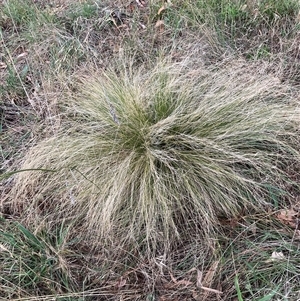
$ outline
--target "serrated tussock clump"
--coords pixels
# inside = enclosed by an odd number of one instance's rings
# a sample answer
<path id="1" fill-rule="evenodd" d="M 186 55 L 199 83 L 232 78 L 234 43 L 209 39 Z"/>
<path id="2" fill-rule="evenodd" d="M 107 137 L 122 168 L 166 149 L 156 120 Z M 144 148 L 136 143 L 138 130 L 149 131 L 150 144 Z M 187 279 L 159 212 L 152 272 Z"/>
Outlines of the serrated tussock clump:
<path id="1" fill-rule="evenodd" d="M 134 71 L 128 67 L 117 71 L 95 72 L 78 80 L 79 92 L 64 101 L 61 129 L 50 138 L 40 142 L 30 150 L 24 158 L 22 169 L 48 169 L 56 172 L 32 171 L 20 173 L 16 179 L 15 200 L 31 203 L 31 210 L 41 205 L 49 214 L 66 217 L 79 217 L 87 230 L 103 239 L 133 240 L 139 242 L 145 241 L 154 245 L 161 240 L 167 245 L 175 237 L 189 236 L 195 230 L 205 238 L 212 238 L 218 226 L 218 216 L 229 217 L 250 210 L 262 210 L 266 204 L 272 204 L 269 191 L 272 186 L 276 192 L 287 180 L 286 165 L 299 157 L 295 142 L 299 111 L 289 94 L 288 90 L 272 77 L 257 73 L 257 69 L 237 64 L 233 67 L 215 68 L 215 71 L 201 69 L 193 70 L 180 64 L 158 64 L 149 71 L 141 69 Z"/>

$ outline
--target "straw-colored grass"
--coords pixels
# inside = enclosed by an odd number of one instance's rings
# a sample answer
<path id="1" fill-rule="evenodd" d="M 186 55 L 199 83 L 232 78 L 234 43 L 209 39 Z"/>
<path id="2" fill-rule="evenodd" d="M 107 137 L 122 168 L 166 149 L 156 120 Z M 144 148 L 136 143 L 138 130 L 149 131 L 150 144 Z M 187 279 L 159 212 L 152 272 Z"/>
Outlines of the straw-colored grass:
<path id="1" fill-rule="evenodd" d="M 123 242 L 134 241 L 142 245 L 145 241 L 152 250 L 160 241 L 166 247 L 175 238 L 186 237 L 197 231 L 206 239 L 213 237 L 218 227 L 218 216 L 229 217 L 252 210 L 262 210 L 267 206 L 275 205 L 269 191 L 278 191 L 287 179 L 285 171 L 285 162 L 299 158 L 299 154 L 294 144 L 299 112 L 286 89 L 274 78 L 259 73 L 257 68 L 246 68 L 241 64 L 231 67 L 217 68 L 213 71 L 204 69 L 192 70 L 181 64 L 158 64 L 149 71 L 124 68 L 102 72 L 92 72 L 88 76 L 82 77 L 74 84 L 74 95 L 63 100 L 62 126 L 54 136 L 38 143 L 25 156 L 21 169 L 48 169 L 56 172 L 32 171 L 18 173 L 14 190 L 14 198 L 18 206 L 23 203 L 33 215 L 41 208 L 44 215 L 51 215 L 52 219 L 62 217 L 78 218 L 90 233 L 96 236 L 95 241 L 116 240 Z"/>

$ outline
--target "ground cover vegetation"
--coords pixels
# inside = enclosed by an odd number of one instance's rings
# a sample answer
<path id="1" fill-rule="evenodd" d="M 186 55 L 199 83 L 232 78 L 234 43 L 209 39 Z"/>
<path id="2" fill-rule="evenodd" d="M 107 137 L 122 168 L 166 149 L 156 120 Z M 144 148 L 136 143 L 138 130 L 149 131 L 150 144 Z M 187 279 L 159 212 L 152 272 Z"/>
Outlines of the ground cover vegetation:
<path id="1" fill-rule="evenodd" d="M 276 1 L 215 0 L 203 1 L 49 1 L 12 0 L 0 2 L 0 161 L 0 298 L 11 300 L 200 300 L 300 300 L 299 197 L 299 94 L 300 64 L 299 49 L 300 3 L 292 0 Z"/>

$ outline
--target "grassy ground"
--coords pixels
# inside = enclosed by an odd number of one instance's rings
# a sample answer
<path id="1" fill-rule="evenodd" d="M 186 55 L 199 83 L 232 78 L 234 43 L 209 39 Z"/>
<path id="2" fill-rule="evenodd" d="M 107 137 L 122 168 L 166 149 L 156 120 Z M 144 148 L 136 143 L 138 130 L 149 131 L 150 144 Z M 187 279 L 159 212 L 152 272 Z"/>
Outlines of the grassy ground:
<path id="1" fill-rule="evenodd" d="M 137 1 L 60 1 L 0 0 L 0 299 L 15 300 L 233 300 L 300 300 L 299 165 L 300 3 L 295 0 L 272 1 L 221 0 Z"/>

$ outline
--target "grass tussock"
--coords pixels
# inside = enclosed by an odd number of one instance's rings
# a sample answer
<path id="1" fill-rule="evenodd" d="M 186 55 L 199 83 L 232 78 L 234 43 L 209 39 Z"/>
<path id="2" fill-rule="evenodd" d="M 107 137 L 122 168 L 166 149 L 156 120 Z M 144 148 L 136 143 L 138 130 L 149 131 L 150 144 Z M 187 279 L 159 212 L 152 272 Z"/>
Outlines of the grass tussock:
<path id="1" fill-rule="evenodd" d="M 0 163 L 0 300 L 152 300 L 163 301 L 214 300 L 235 301 L 300 300 L 299 197 L 299 23 L 299 0 L 249 0 L 113 1 L 61 1 L 3 0 L 0 5 Z M 162 63 L 154 65 L 158 58 L 179 64 Z M 125 62 L 118 59 L 134 55 L 134 60 Z"/>
<path id="2" fill-rule="evenodd" d="M 294 145 L 296 128 L 299 122 L 298 111 L 287 90 L 275 79 L 255 73 L 253 69 L 224 68 L 216 71 L 186 69 L 183 64 L 167 65 L 159 64 L 149 71 L 140 70 L 134 72 L 128 68 L 117 71 L 93 73 L 80 79 L 79 92 L 64 100 L 64 112 L 61 128 L 54 136 L 39 143 L 25 155 L 22 169 L 49 169 L 56 172 L 47 173 L 34 170 L 18 174 L 14 191 L 14 198 L 18 204 L 23 203 L 26 195 L 31 214 L 42 208 L 48 214 L 73 218 L 80 218 L 88 230 L 102 238 L 124 241 L 151 242 L 152 248 L 160 240 L 166 246 L 176 237 L 189 236 L 185 229 L 190 227 L 208 239 L 212 237 L 218 225 L 218 216 L 231 217 L 250 210 L 262 210 L 265 205 L 275 206 L 269 192 L 271 188 L 278 188 L 286 181 L 285 162 L 300 157 Z"/>

